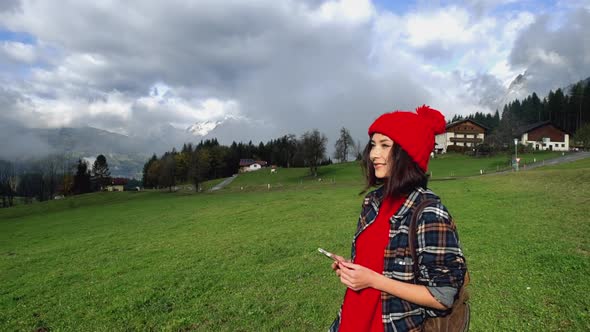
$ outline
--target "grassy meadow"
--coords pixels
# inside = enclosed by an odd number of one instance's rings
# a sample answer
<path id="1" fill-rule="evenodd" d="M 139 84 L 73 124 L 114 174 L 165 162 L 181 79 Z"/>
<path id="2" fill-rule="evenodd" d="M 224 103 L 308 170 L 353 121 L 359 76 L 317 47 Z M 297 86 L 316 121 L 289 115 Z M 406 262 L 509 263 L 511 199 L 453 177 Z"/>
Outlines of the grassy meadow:
<path id="1" fill-rule="evenodd" d="M 227 188 L 215 193 L 120 192 L 88 194 L 61 200 L 0 210 L 0 331 L 31 331 L 42 328 L 53 331 L 139 331 L 152 330 L 187 331 L 322 331 L 327 329 L 341 304 L 344 289 L 329 268 L 331 262 L 317 252 L 317 246 L 344 255 L 348 254 L 362 198 L 358 193 L 362 187 L 358 165 L 350 163 L 323 167 L 320 172 L 321 182 L 299 169 L 280 170 L 277 174 L 262 172 L 241 175 Z M 430 185 L 442 198 L 456 220 L 472 278 L 472 331 L 590 331 L 590 173 L 590 159 L 524 172 L 460 178 L 450 181 L 438 181 L 451 169 L 458 176 L 476 175 L 484 164 L 495 169 L 493 158 L 475 159 L 452 155 L 432 161 L 433 180 Z"/>

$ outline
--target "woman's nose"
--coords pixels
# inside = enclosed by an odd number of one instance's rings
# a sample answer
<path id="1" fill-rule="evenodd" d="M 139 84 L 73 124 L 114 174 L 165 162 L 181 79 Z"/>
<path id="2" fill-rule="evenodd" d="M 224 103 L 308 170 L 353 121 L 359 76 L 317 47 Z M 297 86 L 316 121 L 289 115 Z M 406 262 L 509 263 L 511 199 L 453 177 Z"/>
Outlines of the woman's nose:
<path id="1" fill-rule="evenodd" d="M 375 149 L 372 149 L 370 152 L 369 156 L 371 161 L 375 159 L 377 155 L 377 152 L 376 154 Z"/>

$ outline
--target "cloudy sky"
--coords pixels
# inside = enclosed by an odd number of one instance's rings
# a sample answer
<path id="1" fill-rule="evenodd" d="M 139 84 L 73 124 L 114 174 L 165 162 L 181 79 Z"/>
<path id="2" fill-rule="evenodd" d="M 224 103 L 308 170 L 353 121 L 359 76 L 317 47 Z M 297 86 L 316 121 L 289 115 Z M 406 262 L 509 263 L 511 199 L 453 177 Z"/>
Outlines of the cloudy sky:
<path id="1" fill-rule="evenodd" d="M 396 109 L 412 109 L 425 102 L 448 116 L 499 109 L 509 83 L 519 74 L 527 72 L 528 88 L 541 94 L 590 76 L 590 0 L 537 1 L 485 0 L 458 1 L 314 0 L 191 0 L 84 1 L 2 0 L 0 6 L 0 119 L 3 123 L 33 127 L 91 126 L 129 135 L 157 134 L 169 126 L 183 130 L 196 122 L 232 119 L 234 126 L 222 133 L 221 140 L 265 140 L 289 133 L 299 134 L 317 127 L 334 142 L 339 127 L 348 127 L 355 137 L 365 139 L 365 129 L 379 114 Z"/>

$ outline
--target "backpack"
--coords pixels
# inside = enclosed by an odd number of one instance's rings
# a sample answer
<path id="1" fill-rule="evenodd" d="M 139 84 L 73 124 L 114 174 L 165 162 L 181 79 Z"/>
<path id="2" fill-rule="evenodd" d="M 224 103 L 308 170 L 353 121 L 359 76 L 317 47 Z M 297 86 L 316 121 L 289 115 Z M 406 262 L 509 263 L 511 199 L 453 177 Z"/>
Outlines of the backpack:
<path id="1" fill-rule="evenodd" d="M 468 301 L 469 297 L 466 288 L 469 282 L 469 273 L 466 272 L 463 285 L 459 290 L 458 296 L 452 306 L 451 311 L 448 315 L 441 317 L 427 317 L 424 322 L 423 327 L 423 332 L 459 332 L 468 331 L 470 319 L 470 307 Z M 408 239 L 410 252 L 414 263 L 413 265 L 414 277 L 416 281 L 419 272 L 418 261 L 416 250 L 416 243 L 417 221 L 418 217 L 428 205 L 437 202 L 432 199 L 425 199 L 417 206 L 413 213 L 408 233 Z"/>

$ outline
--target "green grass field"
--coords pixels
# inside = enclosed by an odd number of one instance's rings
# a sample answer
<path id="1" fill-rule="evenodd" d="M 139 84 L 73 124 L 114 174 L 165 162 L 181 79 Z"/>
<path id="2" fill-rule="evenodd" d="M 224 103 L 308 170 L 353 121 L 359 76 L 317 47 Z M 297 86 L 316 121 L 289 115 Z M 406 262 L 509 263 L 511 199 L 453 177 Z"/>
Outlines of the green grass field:
<path id="1" fill-rule="evenodd" d="M 242 174 L 224 190 L 229 191 L 235 191 L 268 190 L 268 184 L 273 189 L 280 189 L 298 187 L 303 188 L 316 187 L 320 185 L 332 184 L 353 185 L 362 186 L 363 176 L 359 166 L 359 162 L 348 162 L 321 167 L 318 172 L 318 177 L 311 177 L 308 170 L 304 168 L 279 168 L 275 174 L 271 174 L 269 169 L 264 169 L 260 171 Z M 511 169 L 509 155 L 498 155 L 491 157 L 474 158 L 460 154 L 449 153 L 444 155 L 439 155 L 430 162 L 428 172 L 433 180 L 468 177 L 480 175 L 480 170 L 487 174 Z M 533 153 L 520 155 L 522 165 L 531 163 L 535 160 L 539 162 L 560 156 L 560 152 L 542 152 Z"/>
<path id="2" fill-rule="evenodd" d="M 432 179 L 451 177 L 462 177 L 479 175 L 481 170 L 486 174 L 493 173 L 504 170 L 511 169 L 511 161 L 512 155 L 498 155 L 487 157 L 475 158 L 459 154 L 448 153 L 450 154 L 439 155 L 429 163 L 429 170 L 432 174 Z M 560 156 L 562 152 L 541 151 L 519 155 L 521 166 L 535 162 L 539 162 Z"/>
<path id="3" fill-rule="evenodd" d="M 359 170 L 352 164 L 332 165 L 321 170 L 322 182 L 306 177 L 305 170 L 279 170 L 277 186 L 255 190 L 239 189 L 244 186 L 256 189 L 272 175 L 263 173 L 240 175 L 229 188 L 212 194 L 149 192 L 99 193 L 0 210 L 0 331 L 31 331 L 41 327 L 55 331 L 134 331 L 157 330 L 182 331 L 326 331 L 340 305 L 345 290 L 329 269 L 330 261 L 316 252 L 318 246 L 344 255 L 348 254 L 362 198 L 357 195 L 362 187 Z M 472 278 L 472 331 L 590 331 L 590 227 L 590 158 L 577 162 L 525 172 L 431 182 L 431 186 L 442 198 L 456 219 Z M 432 169 L 447 167 L 442 159 Z"/>

